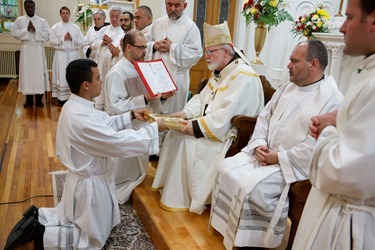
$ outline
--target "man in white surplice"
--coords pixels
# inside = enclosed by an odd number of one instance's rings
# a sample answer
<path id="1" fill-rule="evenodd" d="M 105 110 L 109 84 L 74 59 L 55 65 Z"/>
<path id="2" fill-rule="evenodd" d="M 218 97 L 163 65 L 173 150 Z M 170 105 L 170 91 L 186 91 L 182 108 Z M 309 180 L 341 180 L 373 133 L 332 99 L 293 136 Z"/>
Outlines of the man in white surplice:
<path id="1" fill-rule="evenodd" d="M 98 32 L 100 29 L 108 25 L 108 23 L 105 23 L 106 16 L 104 11 L 102 10 L 98 10 L 92 15 L 94 23 L 95 24 L 91 26 L 87 32 L 85 36 L 86 41 L 88 45 L 83 47 L 83 54 L 88 58 L 95 60 L 95 53 L 90 53 L 92 52 L 91 45 L 95 40 Z"/>
<path id="2" fill-rule="evenodd" d="M 65 76 L 66 66 L 72 61 L 81 57 L 78 49 L 79 49 L 87 43 L 79 27 L 75 24 L 69 21 L 70 17 L 70 10 L 67 6 L 60 7 L 60 13 L 61 21 L 55 24 L 52 28 L 52 32 L 50 40 L 50 44 L 55 48 L 55 51 L 52 68 L 52 97 L 58 99 L 58 103 L 62 106 L 69 98 L 71 93 L 67 82 Z"/>
<path id="3" fill-rule="evenodd" d="M 200 31 L 194 22 L 183 13 L 188 4 L 184 0 L 165 0 L 167 15 L 158 19 L 152 24 L 148 39 L 148 48 L 146 56 L 146 60 L 159 59 L 161 58 L 164 62 L 178 88 L 174 97 L 170 98 L 166 101 L 164 113 L 170 114 L 174 112 L 181 111 L 184 107 L 187 101 L 188 94 L 190 83 L 190 79 L 189 72 L 191 67 L 195 65 L 202 56 L 202 49 Z"/>
<path id="4" fill-rule="evenodd" d="M 116 6 L 112 6 L 109 11 L 109 16 L 111 24 L 99 30 L 97 34 L 96 40 L 91 44 L 92 53 L 95 53 L 96 62 L 98 63 L 99 70 L 101 79 L 104 81 L 107 73 L 111 67 L 119 61 L 121 56 L 120 51 L 121 51 L 120 40 L 124 37 L 124 32 L 121 27 L 120 22 L 120 16 L 122 11 L 120 7 Z M 105 101 L 104 94 L 104 90 L 99 96 L 95 98 L 95 107 L 99 110 L 104 110 L 104 105 Z"/>
<path id="5" fill-rule="evenodd" d="M 305 206 L 293 245 L 293 249 L 310 249 L 314 250 L 326 249 L 345 250 L 374 249 L 375 243 L 375 187 L 374 183 L 375 173 L 374 169 L 375 155 L 375 134 L 374 130 L 375 118 L 374 112 L 375 107 L 375 0 L 348 0 L 346 11 L 347 17 L 340 30 L 344 34 L 345 40 L 344 54 L 352 56 L 365 56 L 364 61 L 358 67 L 358 75 L 353 81 L 338 111 L 323 115 L 313 117 L 309 132 L 318 141 L 310 165 L 310 179 L 313 186 Z"/>
<path id="6" fill-rule="evenodd" d="M 206 209 L 205 205 L 210 203 L 217 163 L 224 158 L 227 151 L 236 136 L 236 129 L 232 127 L 230 121 L 233 116 L 241 114 L 251 116 L 257 116 L 265 104 L 262 86 L 259 77 L 249 64 L 240 51 L 233 46 L 226 20 L 223 24 L 213 26 L 204 23 L 205 45 L 205 53 L 209 70 L 213 71 L 205 88 L 191 99 L 182 111 L 172 114 L 181 118 L 188 119 L 187 123 L 180 131 L 170 130 L 166 136 L 159 160 L 156 174 L 152 186 L 153 190 L 162 189 L 160 205 L 165 209 L 172 211 L 188 211 L 200 214 Z"/>
<path id="7" fill-rule="evenodd" d="M 153 19 L 153 17 L 152 10 L 147 6 L 143 5 L 141 6 L 140 6 L 135 10 L 134 19 L 135 28 L 138 30 L 148 39 L 148 33 L 150 32 Z"/>
<path id="8" fill-rule="evenodd" d="M 22 41 L 19 66 L 19 86 L 18 91 L 26 95 L 26 101 L 23 106 L 26 108 L 34 105 L 34 94 L 37 107 L 43 107 L 42 99 L 44 92 L 50 90 L 50 86 L 44 47 L 43 42 L 48 41 L 50 38 L 51 29 L 46 20 L 40 17 L 35 15 L 35 2 L 31 0 L 26 0 L 24 3 L 24 7 L 26 14 L 17 18 L 12 27 L 12 36 L 17 39 Z"/>
<path id="9" fill-rule="evenodd" d="M 157 97 L 151 97 L 147 91 L 133 64 L 133 61 L 139 61 L 144 59 L 147 42 L 143 34 L 138 31 L 134 30 L 126 33 L 123 42 L 123 51 L 124 57 L 115 65 L 111 68 L 106 77 L 104 90 L 105 96 L 106 111 L 111 115 L 115 115 L 127 112 L 133 109 L 150 108 L 156 112 L 161 109 L 161 97 L 167 99 L 170 93 L 159 94 Z M 127 158 L 112 158 L 111 162 L 113 165 L 118 200 L 120 204 L 126 203 L 133 189 L 145 178 L 148 165 L 148 153 L 142 156 Z M 133 119 L 132 124 L 133 129 L 138 129 L 145 126 L 145 122 Z"/>
<path id="10" fill-rule="evenodd" d="M 97 64 L 89 59 L 77 59 L 68 65 L 66 71 L 66 78 L 72 93 L 70 98 L 63 107 L 58 122 L 56 136 L 56 153 L 60 160 L 68 169 L 61 201 L 55 208 L 41 208 L 31 207 L 32 213 L 26 212 L 23 218 L 16 224 L 8 238 L 5 249 L 10 250 L 29 241 L 34 240 L 35 249 L 102 249 L 111 231 L 120 221 L 120 215 L 112 169 L 108 164 L 108 157 L 131 157 L 157 153 L 159 149 L 158 140 L 158 129 L 166 129 L 159 120 L 149 125 L 136 130 L 130 129 L 134 118 L 141 119 L 143 110 L 132 111 L 116 116 L 111 116 L 94 108 L 93 98 L 100 94 L 102 86 Z"/>
<path id="11" fill-rule="evenodd" d="M 287 195 L 289 188 L 289 184 L 298 181 L 308 179 L 308 164 L 315 142 L 308 132 L 308 126 L 311 117 L 316 114 L 329 112 L 337 108 L 343 98 L 333 77 L 324 76 L 324 70 L 328 61 L 327 51 L 323 43 L 317 40 L 299 43 L 292 52 L 288 66 L 291 81 L 279 87 L 270 101 L 262 111 L 258 118 L 252 137 L 247 146 L 235 156 L 225 159 L 219 164 L 212 199 L 210 224 L 224 236 L 224 243 L 227 249 L 232 249 L 233 244 L 237 246 L 268 247 L 276 247 L 280 245 L 283 237 L 288 211 L 288 202 Z"/>

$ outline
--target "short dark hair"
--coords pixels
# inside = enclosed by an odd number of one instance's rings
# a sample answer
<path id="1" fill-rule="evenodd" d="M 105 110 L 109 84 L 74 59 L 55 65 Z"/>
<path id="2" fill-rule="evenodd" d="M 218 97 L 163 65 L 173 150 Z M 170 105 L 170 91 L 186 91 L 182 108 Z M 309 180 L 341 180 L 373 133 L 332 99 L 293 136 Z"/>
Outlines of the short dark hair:
<path id="1" fill-rule="evenodd" d="M 97 63 L 90 59 L 76 59 L 69 63 L 66 69 L 66 79 L 68 83 L 70 89 L 73 94 L 78 94 L 82 83 L 86 81 L 88 82 L 92 82 L 93 73 L 92 68 L 96 68 L 98 66 Z"/>
<path id="2" fill-rule="evenodd" d="M 129 15 L 131 22 L 134 18 L 133 14 L 132 13 L 128 11 L 125 11 L 120 14 L 129 14 Z"/>
<path id="3" fill-rule="evenodd" d="M 308 40 L 307 43 L 308 43 L 306 60 L 309 61 L 316 59 L 318 60 L 320 65 L 321 65 L 322 70 L 326 70 L 325 69 L 328 64 L 328 52 L 324 44 L 319 40 L 315 39 L 316 40 Z"/>
<path id="4" fill-rule="evenodd" d="M 145 36 L 142 33 L 136 30 L 132 30 L 128 32 L 127 32 L 124 37 L 123 40 L 123 49 L 125 50 L 127 44 L 134 45 L 135 43 L 135 38 L 138 36 Z"/>
<path id="5" fill-rule="evenodd" d="M 375 1 L 373 0 L 360 0 L 360 3 L 363 14 L 367 15 L 366 16 L 372 13 L 375 9 Z"/>
<path id="6" fill-rule="evenodd" d="M 70 14 L 70 9 L 66 6 L 62 6 L 59 11 L 60 15 L 62 11 L 63 10 L 67 10 Z"/>
<path id="7" fill-rule="evenodd" d="M 140 9 L 144 10 L 146 14 L 148 14 L 152 19 L 153 16 L 152 11 L 149 7 L 145 5 L 142 5 L 140 6 L 136 9 Z"/>
<path id="8" fill-rule="evenodd" d="M 26 3 L 30 3 L 34 5 L 35 7 L 35 2 L 32 0 L 25 0 L 24 2 L 24 6 Z"/>

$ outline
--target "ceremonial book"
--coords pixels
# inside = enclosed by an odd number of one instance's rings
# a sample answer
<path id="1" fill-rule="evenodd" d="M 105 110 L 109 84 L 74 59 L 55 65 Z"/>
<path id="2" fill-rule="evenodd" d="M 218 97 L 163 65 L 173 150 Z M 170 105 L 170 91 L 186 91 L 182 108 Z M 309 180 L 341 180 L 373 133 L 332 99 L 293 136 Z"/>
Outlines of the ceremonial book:
<path id="1" fill-rule="evenodd" d="M 150 96 L 154 97 L 158 95 L 158 93 L 163 93 L 176 90 L 178 89 L 169 73 L 169 72 L 164 63 L 162 59 L 147 61 L 134 61 L 134 65 L 148 92 Z"/>
<path id="2" fill-rule="evenodd" d="M 180 130 L 186 125 L 187 121 L 181 118 L 176 117 L 172 117 L 165 115 L 149 113 L 145 113 L 144 112 L 143 117 L 147 122 L 151 123 L 156 121 L 156 119 L 161 118 L 162 118 L 165 124 L 168 128 L 176 130 Z"/>

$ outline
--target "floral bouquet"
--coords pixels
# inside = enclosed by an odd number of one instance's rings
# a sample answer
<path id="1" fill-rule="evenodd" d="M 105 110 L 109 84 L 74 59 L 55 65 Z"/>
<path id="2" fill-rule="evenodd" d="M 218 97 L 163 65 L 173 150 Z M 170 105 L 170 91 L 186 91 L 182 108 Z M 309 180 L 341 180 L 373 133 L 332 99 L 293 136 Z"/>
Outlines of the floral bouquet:
<path id="1" fill-rule="evenodd" d="M 87 5 L 78 2 L 74 9 L 74 14 L 77 18 L 76 22 L 78 22 L 84 24 L 91 23 L 92 13 L 91 4 Z"/>
<path id="2" fill-rule="evenodd" d="M 246 19 L 246 26 L 251 22 L 255 22 L 254 23 L 268 26 L 268 31 L 272 26 L 276 26 L 282 22 L 287 20 L 294 21 L 291 15 L 284 9 L 285 7 L 284 0 L 245 0 L 243 7 L 242 14 Z"/>
<path id="3" fill-rule="evenodd" d="M 299 17 L 298 20 L 294 22 L 293 27 L 291 31 L 295 36 L 303 36 L 310 37 L 314 38 L 312 32 L 320 32 L 325 33 L 329 32 L 332 28 L 332 23 L 330 20 L 330 16 L 327 11 L 323 9 L 323 6 L 319 6 L 318 9 L 317 9 L 309 14 L 306 14 Z"/>

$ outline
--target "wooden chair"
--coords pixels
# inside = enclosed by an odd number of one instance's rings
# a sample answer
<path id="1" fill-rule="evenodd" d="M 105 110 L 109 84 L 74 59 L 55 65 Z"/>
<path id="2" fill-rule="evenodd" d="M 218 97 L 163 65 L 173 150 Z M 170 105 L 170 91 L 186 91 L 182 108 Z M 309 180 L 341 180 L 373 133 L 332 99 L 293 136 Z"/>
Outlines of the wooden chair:
<path id="1" fill-rule="evenodd" d="M 289 207 L 288 216 L 291 221 L 291 226 L 287 249 L 291 249 L 295 236 L 297 229 L 307 197 L 310 191 L 311 187 L 309 180 L 297 182 L 291 184 L 290 189 L 288 194 L 289 198 Z M 231 118 L 231 123 L 237 130 L 237 137 L 228 150 L 225 157 L 229 157 L 234 155 L 241 151 L 247 144 L 254 130 L 257 118 L 243 115 L 237 115 Z M 271 99 L 273 94 L 274 94 L 275 90 L 266 78 L 266 77 L 261 75 L 260 78 L 262 85 L 264 93 L 265 104 Z M 198 88 L 198 93 L 202 90 L 207 83 L 208 79 L 205 78 L 200 81 Z"/>

